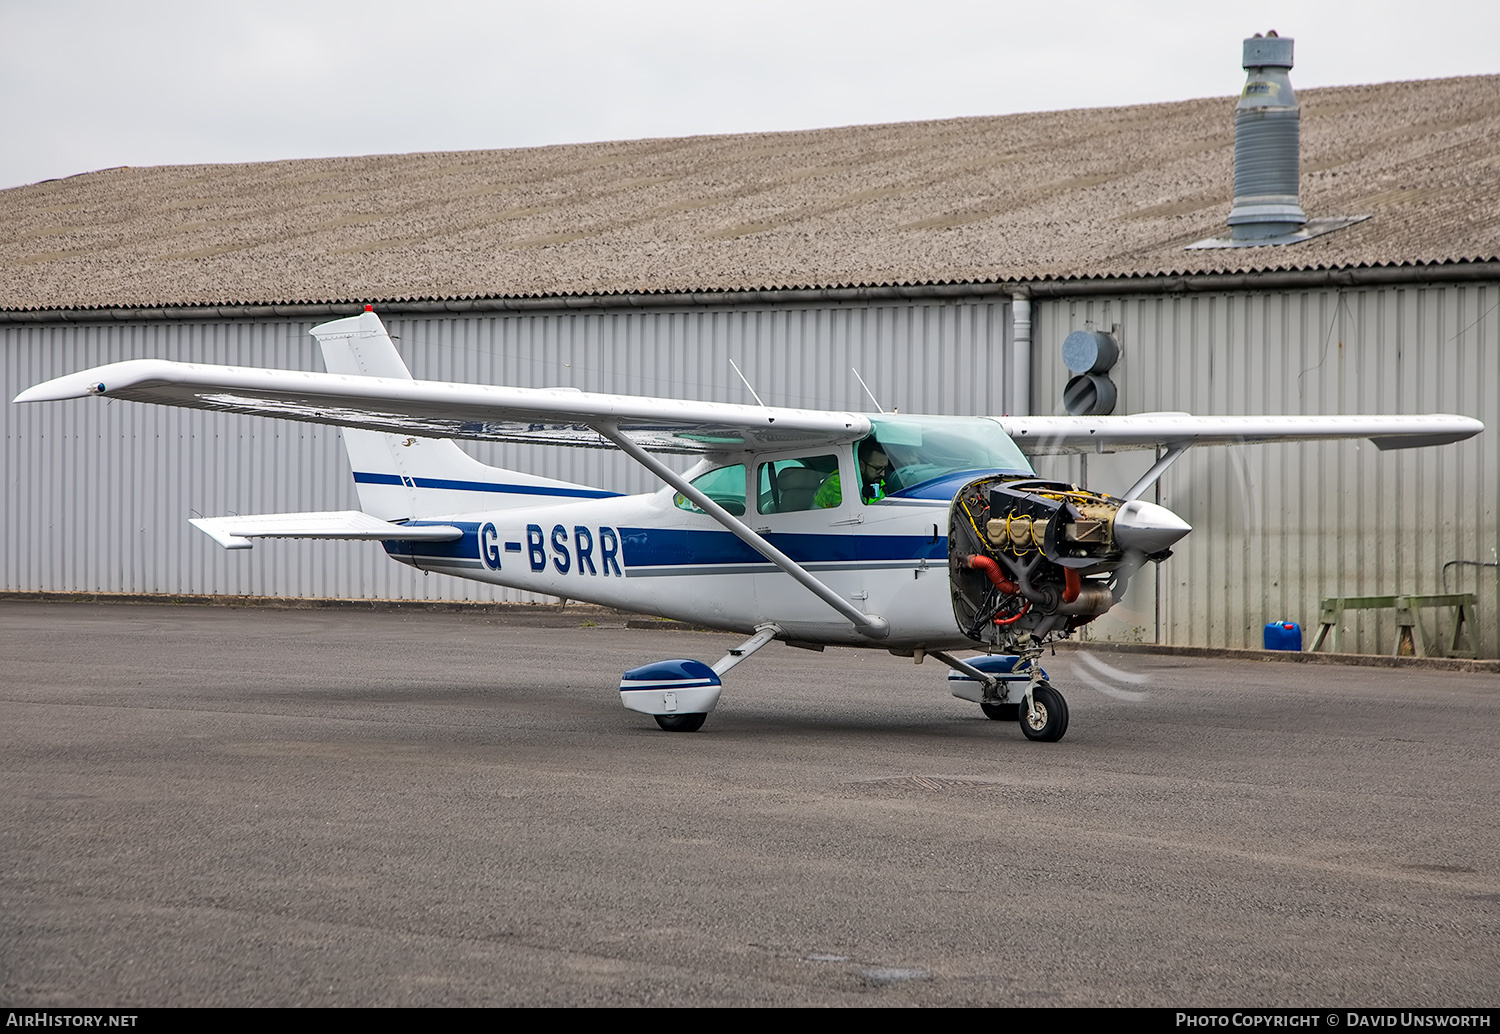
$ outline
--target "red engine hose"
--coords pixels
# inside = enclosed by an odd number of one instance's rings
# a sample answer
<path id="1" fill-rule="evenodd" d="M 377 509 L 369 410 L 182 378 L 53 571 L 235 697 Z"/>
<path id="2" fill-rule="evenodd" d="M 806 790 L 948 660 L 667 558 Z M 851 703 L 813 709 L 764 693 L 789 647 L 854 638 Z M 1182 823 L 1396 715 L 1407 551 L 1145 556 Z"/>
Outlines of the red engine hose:
<path id="1" fill-rule="evenodd" d="M 1003 626 L 1011 624 L 1017 621 L 1029 611 L 1031 605 L 1029 600 L 1027 600 L 1021 610 L 1009 617 L 995 617 L 992 623 L 998 626 Z"/>
<path id="2" fill-rule="evenodd" d="M 1001 592 L 1014 595 L 1020 593 L 1020 586 L 1006 579 L 997 562 L 989 557 L 978 555 L 971 555 L 967 560 L 967 565 L 970 569 L 982 571 Z"/>
<path id="3" fill-rule="evenodd" d="M 1077 600 L 1081 591 L 1081 576 L 1074 568 L 1065 568 L 1065 587 L 1061 598 L 1066 603 L 1071 603 Z"/>
<path id="4" fill-rule="evenodd" d="M 1000 591 L 1010 595 L 1020 594 L 1020 587 L 1005 577 L 996 561 L 989 557 L 978 555 L 970 555 L 965 563 L 970 569 L 982 571 Z M 1027 600 L 1019 612 L 1008 617 L 994 617 L 993 624 L 1000 626 L 1012 624 L 1029 611 L 1031 601 Z"/>

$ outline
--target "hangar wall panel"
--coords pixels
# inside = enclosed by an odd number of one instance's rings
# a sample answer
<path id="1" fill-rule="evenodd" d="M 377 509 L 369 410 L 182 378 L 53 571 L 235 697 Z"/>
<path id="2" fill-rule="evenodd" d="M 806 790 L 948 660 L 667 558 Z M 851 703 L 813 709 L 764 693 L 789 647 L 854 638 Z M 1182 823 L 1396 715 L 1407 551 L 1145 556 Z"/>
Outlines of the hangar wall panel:
<path id="1" fill-rule="evenodd" d="M 1315 632 L 1321 597 L 1466 591 L 1478 594 L 1480 654 L 1500 657 L 1500 530 L 1500 284 L 1080 299 L 1041 302 L 1034 306 L 1033 410 L 1059 413 L 1067 374 L 1060 357 L 1061 340 L 1074 329 L 1117 329 L 1123 354 L 1112 375 L 1120 390 L 1116 413 L 1180 410 L 1201 414 L 1457 413 L 1484 420 L 1487 432 L 1458 446 L 1382 453 L 1367 442 L 1219 448 L 1189 451 L 1159 482 L 1159 501 L 1183 515 L 1196 529 L 1158 571 L 1157 633 L 1162 643 L 1259 648 L 1264 623 L 1283 618 L 1302 622 L 1305 637 Z M 1398 632 L 1393 611 L 1351 613 L 1345 649 L 1389 654 Z M 1124 491 L 1148 464 L 1146 453 L 1089 457 L 1088 482 L 1107 491 Z M 1099 631 L 1114 639 L 1151 638 L 1147 628 L 1100 622 Z M 1447 612 L 1427 611 L 1428 634 L 1449 634 Z M 1057 471 L 1077 480 L 1083 467 L 1077 459 L 1062 462 Z"/>
<path id="2" fill-rule="evenodd" d="M 5 407 L 4 516 L 7 530 L 0 584 L 5 590 L 207 594 L 326 598 L 525 600 L 532 596 L 439 575 L 426 576 L 386 559 L 378 544 L 263 542 L 251 550 L 226 552 L 185 522 L 192 515 L 356 508 L 357 502 L 337 430 L 310 425 L 115 402 L 81 401 Z M 388 326 L 417 378 L 664 395 L 738 402 L 753 401 L 728 363 L 733 358 L 767 404 L 872 411 L 850 368 L 858 368 L 885 407 L 909 412 L 986 413 L 1003 400 L 1009 305 L 984 300 L 663 311 L 507 313 L 390 318 Z M 91 366 L 137 357 L 318 371 L 322 366 L 307 321 L 274 320 L 14 325 L 0 327 L 5 400 L 38 381 Z M 483 461 L 626 492 L 658 488 L 636 464 L 609 451 L 464 444 Z"/>

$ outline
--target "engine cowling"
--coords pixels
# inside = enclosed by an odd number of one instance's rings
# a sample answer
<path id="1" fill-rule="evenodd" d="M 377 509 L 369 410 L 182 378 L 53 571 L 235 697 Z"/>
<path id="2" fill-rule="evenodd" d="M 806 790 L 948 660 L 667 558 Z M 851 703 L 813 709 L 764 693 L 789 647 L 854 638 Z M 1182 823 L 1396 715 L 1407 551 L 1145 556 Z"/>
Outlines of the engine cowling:
<path id="1" fill-rule="evenodd" d="M 997 474 L 971 481 L 955 497 L 950 511 L 949 558 L 955 617 L 965 634 L 979 642 L 997 644 L 1010 633 L 1025 632 L 1039 636 L 1076 629 L 1108 611 L 1122 597 L 1131 575 L 1147 560 L 1160 561 L 1170 555 L 1170 546 L 1192 529 L 1167 508 L 1137 500 L 1124 500 L 1063 483 Z"/>

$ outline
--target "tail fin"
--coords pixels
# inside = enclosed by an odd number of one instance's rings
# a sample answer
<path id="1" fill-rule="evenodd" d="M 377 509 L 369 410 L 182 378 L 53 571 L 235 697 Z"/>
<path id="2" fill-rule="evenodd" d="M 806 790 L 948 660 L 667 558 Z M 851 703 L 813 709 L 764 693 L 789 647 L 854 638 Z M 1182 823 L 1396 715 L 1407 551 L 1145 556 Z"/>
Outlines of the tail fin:
<path id="1" fill-rule="evenodd" d="M 465 454 L 451 439 L 428 439 L 341 427 L 362 511 L 385 521 L 526 506 L 569 499 L 603 498 L 616 493 L 486 465 Z M 411 375 L 379 318 L 369 308 L 362 314 L 319 325 L 310 331 L 319 342 L 328 373 L 350 376 L 368 376 L 412 380 Z"/>

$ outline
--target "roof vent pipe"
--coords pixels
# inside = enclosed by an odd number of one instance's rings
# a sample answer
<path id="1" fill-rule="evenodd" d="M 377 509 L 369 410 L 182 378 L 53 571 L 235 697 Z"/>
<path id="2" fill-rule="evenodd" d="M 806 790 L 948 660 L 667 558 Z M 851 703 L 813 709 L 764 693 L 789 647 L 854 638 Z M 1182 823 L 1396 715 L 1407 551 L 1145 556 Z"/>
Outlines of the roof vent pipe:
<path id="1" fill-rule="evenodd" d="M 1227 220 L 1234 240 L 1257 240 L 1284 236 L 1300 229 L 1308 220 L 1299 203 L 1300 110 L 1287 73 L 1293 65 L 1293 38 L 1280 38 L 1274 31 L 1244 40 L 1242 64 L 1249 75 L 1235 112 L 1235 194 L 1233 208 Z"/>

